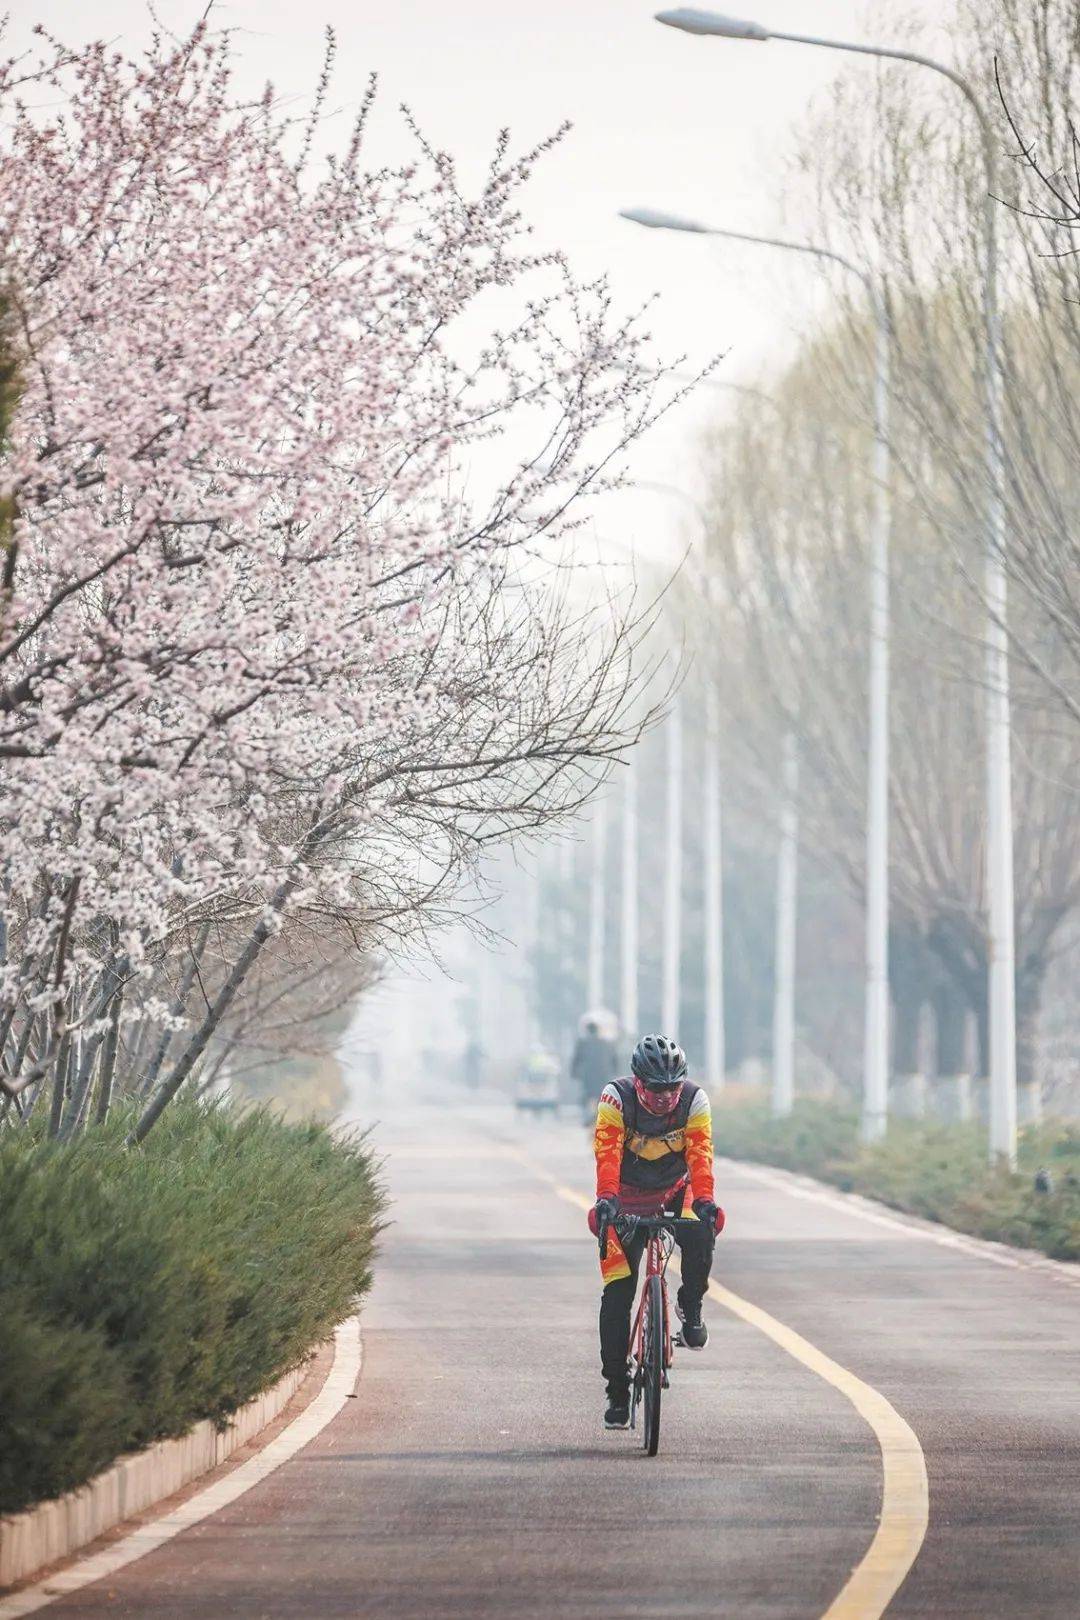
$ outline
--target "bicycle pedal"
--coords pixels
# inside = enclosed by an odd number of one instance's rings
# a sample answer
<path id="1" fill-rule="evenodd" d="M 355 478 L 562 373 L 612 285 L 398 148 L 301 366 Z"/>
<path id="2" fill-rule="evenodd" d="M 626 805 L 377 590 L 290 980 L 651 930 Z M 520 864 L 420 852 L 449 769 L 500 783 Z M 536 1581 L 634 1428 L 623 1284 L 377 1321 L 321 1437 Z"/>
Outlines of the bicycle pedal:
<path id="1" fill-rule="evenodd" d="M 674 1336 L 672 1340 L 673 1347 L 686 1347 L 681 1330 L 680 1329 Z"/>

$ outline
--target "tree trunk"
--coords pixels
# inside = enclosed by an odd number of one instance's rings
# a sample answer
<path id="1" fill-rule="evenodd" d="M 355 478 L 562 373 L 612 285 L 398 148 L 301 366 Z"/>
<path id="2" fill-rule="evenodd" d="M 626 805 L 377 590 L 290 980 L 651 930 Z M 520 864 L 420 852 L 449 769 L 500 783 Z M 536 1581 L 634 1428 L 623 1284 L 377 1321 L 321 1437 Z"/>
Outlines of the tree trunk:
<path id="1" fill-rule="evenodd" d="M 9 1004 L 0 1017 L 0 1054 L 7 1045 L 8 1036 L 18 1008 L 18 997 Z M 42 989 L 48 977 L 51 960 L 51 954 L 40 967 L 36 982 L 36 989 Z M 38 920 L 46 916 L 51 891 L 47 882 L 44 895 L 36 913 Z M 33 959 L 31 955 L 24 955 L 20 967 L 20 980 L 24 981 L 30 969 Z M 25 990 L 25 984 L 21 984 L 21 990 Z"/>
<path id="2" fill-rule="evenodd" d="M 893 1072 L 897 1075 L 908 1075 L 919 1072 L 921 1013 L 923 1002 L 921 998 L 909 993 L 894 1000 L 893 1041 Z"/>
<path id="3" fill-rule="evenodd" d="M 170 1015 L 175 1018 L 182 1017 L 210 932 L 210 923 L 206 922 L 199 931 L 189 964 L 182 976 L 179 987 L 170 1008 Z M 138 1083 L 139 1094 L 143 1096 L 149 1095 L 155 1085 L 171 1044 L 173 1032 L 167 1027 L 162 1033 L 144 1080 Z"/>
<path id="4" fill-rule="evenodd" d="M 968 919 L 951 915 L 936 917 L 929 927 L 927 938 L 929 946 L 937 957 L 949 983 L 975 1015 L 978 1035 L 978 1049 L 974 1070 L 979 1077 L 987 1073 L 989 1048 L 988 1035 L 988 962 L 986 937 Z M 962 1055 L 956 1074 L 968 1068 Z M 947 1072 L 939 1061 L 939 1071 Z"/>
<path id="5" fill-rule="evenodd" d="M 263 917 L 252 932 L 247 944 L 225 981 L 202 1023 L 171 1072 L 162 1082 L 127 1140 L 128 1147 L 137 1145 L 143 1141 L 171 1100 L 191 1073 L 271 933 L 270 923 Z M 276 915 L 280 913 L 298 880 L 295 876 L 279 886 L 270 904 L 270 911 Z"/>
<path id="6" fill-rule="evenodd" d="M 117 1065 L 121 1078 L 121 1088 L 126 1096 L 136 1095 L 138 1088 L 136 1081 L 142 1059 L 152 1028 L 152 1022 L 148 1017 L 144 1016 L 138 1019 L 135 1033 L 130 1050 L 126 1055 L 126 1064 L 121 1062 L 121 1054 L 118 1049 Z"/>
<path id="7" fill-rule="evenodd" d="M 935 1017 L 936 1039 L 936 1073 L 944 1078 L 961 1074 L 966 1068 L 966 1033 L 968 1004 L 951 980 L 943 976 L 936 985 L 932 997 Z"/>
<path id="8" fill-rule="evenodd" d="M 98 1034 L 86 1044 L 72 1088 L 71 1099 L 63 1125 L 59 1133 L 60 1140 L 69 1140 L 77 1131 L 82 1119 L 95 1071 L 97 1055 L 102 1044 L 103 1036 Z"/>
<path id="9" fill-rule="evenodd" d="M 1018 970 L 1016 992 L 1017 1047 L 1017 1083 L 1019 1088 L 1028 1088 L 1032 1093 L 1038 1082 L 1037 1065 L 1037 1046 L 1038 1024 L 1047 965 L 1045 960 L 1028 958 Z"/>
<path id="10" fill-rule="evenodd" d="M 29 1012 L 25 1013 L 24 1022 L 14 1057 L 10 1074 L 5 1078 L 12 1086 L 19 1078 L 32 1037 L 38 1014 Z"/>
<path id="11" fill-rule="evenodd" d="M 920 1042 L 922 1008 L 931 995 L 936 976 L 932 956 L 923 937 L 914 927 L 897 926 L 890 930 L 889 944 L 890 986 L 893 1004 L 893 1046 L 892 1071 L 898 1075 L 912 1074 L 920 1071 Z"/>
<path id="12" fill-rule="evenodd" d="M 974 999 L 973 1008 L 975 1016 L 976 1038 L 976 1059 L 974 1067 L 976 1076 L 981 1079 L 987 1079 L 989 1075 L 989 1055 L 990 1051 L 988 982 L 984 981 Z"/>
<path id="13" fill-rule="evenodd" d="M 61 1127 L 66 1095 L 71 1044 L 71 1036 L 65 1027 L 55 1061 L 50 1115 L 48 1134 L 50 1138 L 57 1138 Z"/>
<path id="14" fill-rule="evenodd" d="M 123 988 L 121 984 L 114 997 L 110 1011 L 110 1022 L 105 1042 L 99 1080 L 99 1086 L 94 1119 L 97 1124 L 104 1123 L 108 1116 L 119 1041 L 119 1029 L 123 995 Z"/>

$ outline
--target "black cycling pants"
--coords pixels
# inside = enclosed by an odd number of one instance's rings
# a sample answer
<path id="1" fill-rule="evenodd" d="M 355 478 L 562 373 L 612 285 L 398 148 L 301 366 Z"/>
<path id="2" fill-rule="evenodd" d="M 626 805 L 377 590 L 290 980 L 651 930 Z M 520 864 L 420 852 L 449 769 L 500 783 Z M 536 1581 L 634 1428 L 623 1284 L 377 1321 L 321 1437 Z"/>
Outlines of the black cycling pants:
<path id="1" fill-rule="evenodd" d="M 602 1373 L 607 1383 L 610 1396 L 625 1395 L 628 1389 L 627 1368 L 632 1311 L 640 1262 L 647 1241 L 645 1234 L 637 1234 L 622 1245 L 632 1274 L 608 1283 L 602 1290 L 599 1323 Z M 676 1242 L 680 1252 L 682 1279 L 680 1292 L 686 1304 L 699 1305 L 707 1289 L 715 1244 L 715 1232 L 703 1223 L 698 1230 L 683 1226 L 676 1229 Z"/>

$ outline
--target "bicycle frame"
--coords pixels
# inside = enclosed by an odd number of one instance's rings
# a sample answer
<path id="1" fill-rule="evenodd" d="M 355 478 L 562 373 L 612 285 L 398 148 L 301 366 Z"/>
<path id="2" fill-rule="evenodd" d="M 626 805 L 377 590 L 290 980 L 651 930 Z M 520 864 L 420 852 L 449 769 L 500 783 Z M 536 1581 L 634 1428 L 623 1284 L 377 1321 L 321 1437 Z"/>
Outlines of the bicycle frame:
<path id="1" fill-rule="evenodd" d="M 666 1374 L 673 1362 L 673 1345 L 670 1327 L 670 1308 L 666 1277 L 667 1267 L 675 1246 L 673 1231 L 662 1229 L 649 1232 L 644 1258 L 645 1266 L 630 1338 L 631 1376 L 642 1363 L 645 1304 L 648 1294 L 648 1280 L 653 1276 L 659 1276 L 663 1305 L 663 1369 Z"/>

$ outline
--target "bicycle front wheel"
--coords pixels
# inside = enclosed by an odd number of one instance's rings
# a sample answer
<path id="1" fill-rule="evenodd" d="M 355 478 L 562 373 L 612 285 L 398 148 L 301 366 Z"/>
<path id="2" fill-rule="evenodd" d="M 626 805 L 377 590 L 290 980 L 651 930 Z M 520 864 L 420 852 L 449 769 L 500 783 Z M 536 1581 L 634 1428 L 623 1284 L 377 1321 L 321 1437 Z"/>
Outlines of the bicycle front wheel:
<path id="1" fill-rule="evenodd" d="M 656 1456 L 659 1443 L 664 1346 L 664 1316 L 661 1278 L 657 1275 L 647 1277 L 642 1329 L 642 1372 L 644 1419 L 643 1430 L 643 1447 L 649 1456 Z"/>

